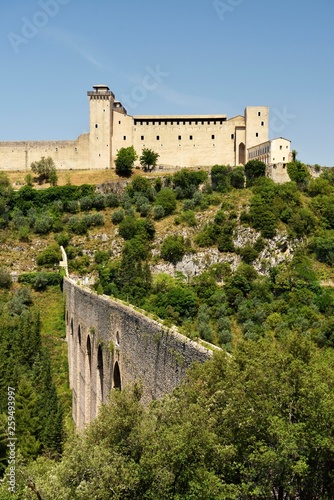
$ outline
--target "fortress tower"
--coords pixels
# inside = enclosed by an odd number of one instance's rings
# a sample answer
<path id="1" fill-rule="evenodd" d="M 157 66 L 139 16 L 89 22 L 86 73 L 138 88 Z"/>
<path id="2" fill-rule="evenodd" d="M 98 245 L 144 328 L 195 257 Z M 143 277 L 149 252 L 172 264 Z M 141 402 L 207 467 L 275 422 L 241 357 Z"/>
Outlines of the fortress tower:
<path id="1" fill-rule="evenodd" d="M 245 108 L 245 124 L 246 138 L 246 153 L 248 149 L 265 142 L 268 141 L 269 133 L 269 111 L 268 107 L 264 106 L 249 106 Z M 249 159 L 246 154 L 246 163 Z"/>
<path id="2" fill-rule="evenodd" d="M 93 85 L 93 91 L 88 91 L 87 93 L 90 105 L 90 130 L 89 139 L 90 161 L 90 166 L 97 169 L 106 169 L 111 167 L 112 161 L 113 110 L 115 97 L 107 85 Z"/>

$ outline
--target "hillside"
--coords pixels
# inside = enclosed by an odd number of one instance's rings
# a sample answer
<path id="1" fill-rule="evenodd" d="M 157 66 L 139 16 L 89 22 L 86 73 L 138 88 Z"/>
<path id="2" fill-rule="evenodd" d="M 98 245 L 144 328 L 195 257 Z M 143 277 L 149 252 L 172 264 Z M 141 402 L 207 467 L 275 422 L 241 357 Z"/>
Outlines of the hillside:
<path id="1" fill-rule="evenodd" d="M 77 454 L 65 446 L 71 431 L 68 418 L 49 441 L 40 429 L 21 420 L 19 431 L 22 436 L 30 436 L 35 450 L 24 449 L 24 460 L 44 458 L 20 469 L 22 477 L 35 477 L 46 498 L 51 498 L 54 488 L 59 488 L 59 499 L 90 498 L 94 489 L 94 478 L 105 472 L 110 482 L 119 463 L 122 471 L 115 495 L 110 497 L 103 480 L 97 482 L 101 498 L 198 498 L 270 498 L 269 492 L 289 491 L 290 486 L 301 492 L 303 480 L 309 489 L 314 482 L 314 498 L 331 498 L 319 495 L 314 479 L 319 462 L 312 464 L 318 437 L 308 435 L 321 421 L 318 413 L 333 405 L 329 387 L 332 376 L 334 295 L 333 291 L 334 231 L 334 173 L 330 168 L 314 180 L 297 162 L 290 169 L 294 181 L 279 185 L 264 176 L 260 169 L 257 176 L 243 168 L 213 167 L 211 175 L 199 170 L 182 170 L 173 174 L 151 177 L 137 174 L 121 184 L 111 179 L 97 190 L 93 184 L 65 185 L 40 189 L 25 186 L 14 190 L 6 175 L 0 175 L 1 301 L 2 360 L 8 349 L 7 336 L 16 328 L 18 353 L 20 334 L 28 341 L 27 316 L 38 345 L 46 348 L 51 364 L 50 372 L 66 417 L 70 400 L 67 384 L 66 345 L 64 341 L 63 304 L 59 286 L 61 279 L 59 271 L 60 245 L 64 246 L 68 255 L 70 275 L 101 293 L 114 296 L 141 308 L 170 325 L 175 323 L 182 333 L 191 338 L 199 338 L 222 347 L 224 353 L 206 369 L 197 368 L 176 394 L 144 412 L 139 407 L 140 387 L 114 395 L 109 407 L 84 438 L 74 445 Z M 36 358 L 27 358 L 27 371 L 17 374 L 20 398 L 31 401 L 39 397 L 30 384 L 36 375 Z M 81 476 L 80 452 L 84 457 L 93 440 L 111 468 L 108 473 L 93 456 L 90 468 L 96 472 L 84 483 Z M 333 427 L 329 419 L 316 431 L 319 435 L 319 461 L 331 456 Z M 187 420 L 202 437 L 206 455 L 202 456 L 188 434 Z M 302 424 L 298 429 L 285 421 L 291 403 Z M 317 405 L 303 396 L 321 377 L 327 382 L 312 396 Z M 170 463 L 166 464 L 157 447 L 159 439 L 170 447 Z M 329 464 L 325 462 L 320 488 L 332 493 L 332 484 L 326 474 Z M 23 478 L 19 498 L 35 498 L 33 486 L 29 494 Z M 285 458 L 286 475 L 273 467 L 282 453 Z M 108 418 L 123 411 L 129 418 L 129 430 L 120 420 Z M 246 464 L 251 464 L 252 456 L 263 473 L 261 479 Z M 231 427 L 242 417 L 232 434 L 222 431 L 219 420 Z M 225 351 L 233 353 L 235 360 L 227 370 Z M 158 493 L 165 483 L 170 495 L 177 491 L 180 496 L 164 496 Z M 56 465 L 46 457 L 59 458 L 63 452 L 64 459 Z M 111 442 L 96 438 L 105 434 L 116 438 Z M 160 477 L 154 465 L 170 472 Z M 208 433 L 195 416 L 209 423 Z M 180 459 L 183 464 L 179 472 L 172 464 Z M 237 429 L 243 424 L 246 432 L 238 437 Z M 282 403 L 276 401 L 276 388 L 282 396 Z M 248 383 L 251 399 L 242 390 Z M 300 448 L 303 439 L 314 444 Z M 201 488 L 204 480 L 208 483 L 207 493 Z M 4 421 L 5 409 L 1 406 L 0 416 Z M 57 400 L 53 399 L 55 411 L 59 413 Z M 295 382 L 298 378 L 301 390 L 297 392 Z M 274 468 L 277 479 L 269 477 Z M 70 484 L 79 485 L 75 493 Z M 234 407 L 231 415 L 224 410 Z M 210 469 L 213 455 L 216 461 Z"/>

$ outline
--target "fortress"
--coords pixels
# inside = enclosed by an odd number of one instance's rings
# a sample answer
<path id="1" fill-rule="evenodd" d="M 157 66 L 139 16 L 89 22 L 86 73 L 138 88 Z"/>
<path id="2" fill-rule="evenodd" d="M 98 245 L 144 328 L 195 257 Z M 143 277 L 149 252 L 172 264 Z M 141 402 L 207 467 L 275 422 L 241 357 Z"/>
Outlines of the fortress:
<path id="1" fill-rule="evenodd" d="M 40 160 L 42 156 L 52 157 L 58 170 L 83 169 L 109 169 L 115 167 L 115 159 L 119 150 L 123 147 L 133 146 L 139 156 L 144 148 L 152 149 L 159 154 L 159 165 L 166 167 L 208 167 L 216 164 L 236 166 L 245 164 L 249 159 L 260 159 L 272 168 L 280 167 L 284 169 L 290 158 L 290 141 L 283 138 L 269 140 L 269 109 L 264 106 L 247 106 L 244 114 L 228 119 L 226 115 L 138 116 L 129 116 L 121 102 L 115 100 L 113 92 L 105 85 L 95 85 L 92 91 L 87 92 L 90 108 L 90 132 L 79 136 L 75 141 L 34 141 L 0 142 L 0 170 L 8 171 L 29 170 L 32 162 Z"/>

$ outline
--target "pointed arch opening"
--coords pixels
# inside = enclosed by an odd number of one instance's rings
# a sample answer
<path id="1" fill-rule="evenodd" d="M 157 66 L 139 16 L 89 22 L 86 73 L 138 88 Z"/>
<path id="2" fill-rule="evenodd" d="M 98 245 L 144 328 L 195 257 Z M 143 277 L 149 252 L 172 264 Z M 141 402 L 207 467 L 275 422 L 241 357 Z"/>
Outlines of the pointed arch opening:
<path id="1" fill-rule="evenodd" d="M 97 365 L 98 373 L 97 388 L 98 402 L 102 402 L 103 400 L 103 381 L 104 373 L 103 358 L 103 354 L 102 349 L 100 344 L 98 347 Z"/>
<path id="2" fill-rule="evenodd" d="M 78 329 L 78 342 L 81 347 L 81 328 L 79 324 Z"/>
<path id="3" fill-rule="evenodd" d="M 117 360 L 114 366 L 113 381 L 113 388 L 121 390 L 121 378 L 119 366 Z"/>
<path id="4" fill-rule="evenodd" d="M 91 385 L 91 356 L 92 354 L 90 337 L 88 334 L 87 338 L 86 347 L 85 374 L 85 425 L 91 421 L 91 415 L 92 411 L 91 404 L 91 394 L 92 390 Z"/>
<path id="5" fill-rule="evenodd" d="M 245 145 L 244 143 L 240 143 L 239 146 L 239 164 L 245 165 L 246 156 L 246 152 Z"/>
<path id="6" fill-rule="evenodd" d="M 91 372 L 91 344 L 90 337 L 88 334 L 87 339 L 87 352 L 88 362 L 89 372 Z"/>

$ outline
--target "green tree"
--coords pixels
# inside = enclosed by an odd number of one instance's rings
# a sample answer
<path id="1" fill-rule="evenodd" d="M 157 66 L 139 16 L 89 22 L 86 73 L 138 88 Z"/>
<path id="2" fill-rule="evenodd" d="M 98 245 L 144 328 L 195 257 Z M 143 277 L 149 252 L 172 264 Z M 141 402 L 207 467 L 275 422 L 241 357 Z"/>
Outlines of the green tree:
<path id="1" fill-rule="evenodd" d="M 246 163 L 245 168 L 245 172 L 247 187 L 252 186 L 257 178 L 265 176 L 266 166 L 262 161 L 256 160 L 251 160 Z"/>
<path id="2" fill-rule="evenodd" d="M 213 189 L 220 192 L 225 192 L 229 191 L 231 187 L 230 178 L 231 171 L 231 167 L 226 166 L 222 165 L 214 165 L 211 170 L 211 180 Z"/>
<path id="3" fill-rule="evenodd" d="M 40 443 L 38 439 L 40 428 L 40 420 L 36 406 L 37 404 L 38 397 L 31 381 L 26 378 L 22 378 L 18 387 L 16 397 L 16 416 L 18 441 L 20 450 L 24 458 L 36 458 L 40 448 Z"/>
<path id="4" fill-rule="evenodd" d="M 57 178 L 56 169 L 55 163 L 51 157 L 42 157 L 40 161 L 33 162 L 30 167 L 33 173 L 37 175 L 38 182 L 41 184 L 45 181 L 46 183 L 52 179 L 56 183 Z"/>
<path id="5" fill-rule="evenodd" d="M 117 175 L 125 177 L 131 176 L 135 160 L 138 158 L 137 154 L 133 146 L 125 148 L 121 148 L 118 152 L 115 161 L 116 171 Z"/>
<path id="6" fill-rule="evenodd" d="M 162 243 L 161 248 L 161 257 L 165 260 L 174 264 L 175 264 L 181 260 L 185 253 L 185 245 L 184 236 L 171 235 L 170 236 L 166 236 Z"/>
<path id="7" fill-rule="evenodd" d="M 291 180 L 296 182 L 297 184 L 301 184 L 308 180 L 310 177 L 310 175 L 307 169 L 307 168 L 302 162 L 298 161 L 294 161 L 287 164 L 287 171 L 289 176 Z"/>
<path id="8" fill-rule="evenodd" d="M 245 172 L 244 167 L 239 166 L 233 169 L 230 174 L 230 182 L 233 187 L 239 189 L 241 189 L 245 187 Z"/>
<path id="9" fill-rule="evenodd" d="M 140 163 L 143 167 L 146 172 L 146 170 L 150 171 L 153 170 L 156 166 L 157 165 L 157 161 L 160 155 L 152 150 L 147 148 L 144 148 L 140 157 Z"/>
<path id="10" fill-rule="evenodd" d="M 173 190 L 169 188 L 163 188 L 158 192 L 156 197 L 155 204 L 157 206 L 161 206 L 164 210 L 164 215 L 168 215 L 172 214 L 176 207 L 176 196 Z"/>

